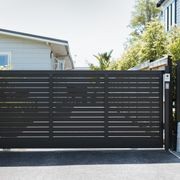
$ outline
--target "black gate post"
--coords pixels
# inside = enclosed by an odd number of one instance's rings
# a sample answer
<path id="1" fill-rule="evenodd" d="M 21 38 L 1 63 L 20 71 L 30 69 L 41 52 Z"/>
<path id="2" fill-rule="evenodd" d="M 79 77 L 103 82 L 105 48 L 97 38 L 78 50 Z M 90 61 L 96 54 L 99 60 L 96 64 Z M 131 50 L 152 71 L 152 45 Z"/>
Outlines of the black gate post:
<path id="1" fill-rule="evenodd" d="M 177 70 L 176 74 L 177 72 L 176 81 L 176 118 L 177 122 L 180 121 L 180 62 L 177 62 Z"/>
<path id="2" fill-rule="evenodd" d="M 172 93 L 171 89 L 172 87 L 172 83 L 171 79 L 172 79 L 171 75 L 172 67 L 171 59 L 172 58 L 168 57 L 168 66 L 166 66 L 164 77 L 165 99 L 165 150 L 168 151 L 170 147 L 171 137 L 171 130 L 172 128 L 171 129 L 172 117 Z"/>
<path id="3" fill-rule="evenodd" d="M 178 135 L 179 137 L 178 133 L 179 134 L 178 130 L 179 132 L 178 128 L 179 130 L 178 126 L 178 122 L 180 122 L 180 61 L 177 62 L 176 71 L 176 98 L 175 102 L 176 100 L 175 107 L 175 133 L 176 131 L 175 136 L 175 140 L 176 140 L 174 144 L 175 144 L 175 148 L 173 149 L 177 149 L 175 150 L 179 151 L 179 139 Z"/>

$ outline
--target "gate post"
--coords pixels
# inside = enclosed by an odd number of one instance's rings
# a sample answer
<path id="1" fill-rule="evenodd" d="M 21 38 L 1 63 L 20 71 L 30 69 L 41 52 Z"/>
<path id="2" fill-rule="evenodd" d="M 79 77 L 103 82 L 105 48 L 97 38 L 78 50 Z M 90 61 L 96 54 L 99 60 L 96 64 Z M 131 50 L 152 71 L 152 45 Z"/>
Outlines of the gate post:
<path id="1" fill-rule="evenodd" d="M 172 97 L 171 90 L 172 86 L 171 81 L 172 83 L 171 78 L 172 80 L 171 73 L 172 69 L 170 68 L 172 68 L 171 59 L 172 58 L 168 57 L 168 66 L 166 66 L 165 71 L 164 78 L 165 88 L 164 86 L 165 90 L 165 150 L 168 151 L 170 147 L 171 137 L 171 131 L 172 115 Z"/>
<path id="2" fill-rule="evenodd" d="M 176 125 L 177 129 L 176 138 L 177 136 L 176 140 L 177 144 L 176 148 L 177 152 L 180 152 L 180 130 L 179 132 L 180 128 L 179 130 L 180 125 L 179 127 L 180 123 L 180 60 L 178 63 L 177 61 L 176 74 Z"/>
<path id="3" fill-rule="evenodd" d="M 176 117 L 177 121 L 180 121 L 180 62 L 177 62 L 177 68 L 176 83 Z"/>

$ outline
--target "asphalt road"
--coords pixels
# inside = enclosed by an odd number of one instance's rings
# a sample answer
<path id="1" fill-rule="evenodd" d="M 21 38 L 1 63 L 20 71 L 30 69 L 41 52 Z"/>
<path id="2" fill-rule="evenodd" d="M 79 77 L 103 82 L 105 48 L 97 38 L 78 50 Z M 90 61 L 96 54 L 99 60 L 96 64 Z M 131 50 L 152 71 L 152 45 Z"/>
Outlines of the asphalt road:
<path id="1" fill-rule="evenodd" d="M 161 151 L 55 151 L 53 152 L 0 152 L 0 180 L 180 180 L 180 160 L 169 152 Z"/>

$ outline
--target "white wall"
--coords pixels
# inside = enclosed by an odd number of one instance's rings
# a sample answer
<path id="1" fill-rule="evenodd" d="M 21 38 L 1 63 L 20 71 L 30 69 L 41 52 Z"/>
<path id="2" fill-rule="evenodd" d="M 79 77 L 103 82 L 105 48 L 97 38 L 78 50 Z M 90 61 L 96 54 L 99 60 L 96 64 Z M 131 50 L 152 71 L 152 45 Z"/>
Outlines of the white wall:
<path id="1" fill-rule="evenodd" d="M 178 13 L 176 12 L 175 11 L 175 0 L 167 0 L 163 3 L 162 8 L 163 14 L 161 18 L 161 19 L 164 24 L 166 32 L 167 30 L 167 7 L 171 6 L 169 5 L 172 4 L 173 4 L 173 12 L 172 13 L 173 17 L 172 28 L 175 24 L 175 13 Z M 171 24 L 169 24 L 169 31 L 171 28 Z M 178 3 L 177 1 L 177 5 L 178 7 Z M 178 18 L 177 16 L 177 20 L 178 22 Z M 171 11 L 170 8 L 169 11 Z M 179 1 L 180 1 L 180 0 L 176 0 Z"/>
<path id="2" fill-rule="evenodd" d="M 180 25 L 180 0 L 177 0 L 177 25 Z"/>
<path id="3" fill-rule="evenodd" d="M 11 54 L 11 65 L 13 70 L 51 70 L 51 64 L 50 53 L 50 49 L 46 43 L 33 40 L 29 40 L 27 39 L 9 36 L 0 34 L 0 52 L 10 52 Z"/>

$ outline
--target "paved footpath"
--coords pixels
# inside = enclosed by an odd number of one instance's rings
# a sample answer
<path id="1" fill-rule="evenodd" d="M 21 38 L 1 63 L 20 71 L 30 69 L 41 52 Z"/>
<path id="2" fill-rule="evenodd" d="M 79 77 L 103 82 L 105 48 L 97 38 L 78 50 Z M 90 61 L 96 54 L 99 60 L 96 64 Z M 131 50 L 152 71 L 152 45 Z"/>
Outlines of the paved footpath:
<path id="1" fill-rule="evenodd" d="M 180 159 L 168 152 L 162 151 L 56 151 L 54 152 L 0 152 L 0 180 L 180 180 Z"/>

